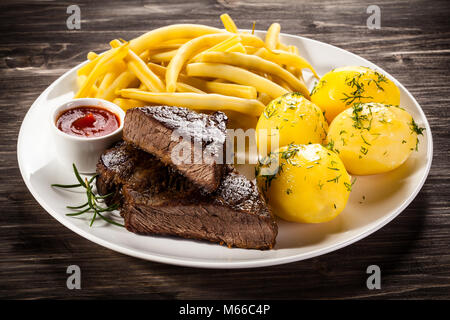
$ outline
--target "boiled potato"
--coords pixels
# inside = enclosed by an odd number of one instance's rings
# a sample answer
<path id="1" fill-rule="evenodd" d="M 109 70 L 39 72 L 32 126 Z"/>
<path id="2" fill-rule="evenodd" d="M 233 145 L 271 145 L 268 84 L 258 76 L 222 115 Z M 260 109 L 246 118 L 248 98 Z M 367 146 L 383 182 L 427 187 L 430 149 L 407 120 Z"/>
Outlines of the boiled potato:
<path id="1" fill-rule="evenodd" d="M 271 206 L 275 214 L 284 219 L 290 221 L 308 223 L 318 223 L 330 221 L 342 212 L 346 205 L 351 190 L 351 179 L 338 155 L 319 144 L 299 145 L 292 144 L 281 148 L 277 151 L 262 159 L 256 169 L 258 185 L 263 192 L 268 202 Z"/>
<path id="2" fill-rule="evenodd" d="M 319 143 L 323 143 L 326 138 L 328 127 L 327 123 L 320 108 L 312 103 L 299 93 L 289 93 L 275 99 L 268 104 L 259 119 L 256 128 L 256 133 L 259 153 L 264 156 L 272 151 L 272 139 L 279 139 L 278 146 L 274 146 L 274 149 L 293 143 L 298 144 Z"/>
<path id="3" fill-rule="evenodd" d="M 383 75 L 369 68 L 354 66 L 336 68 L 322 77 L 311 93 L 311 101 L 317 105 L 325 112 L 325 116 L 329 123 L 341 112 L 357 103 L 364 103 L 371 102 L 388 104 L 393 105 L 399 105 L 400 101 L 400 91 L 393 82 Z"/>
<path id="4" fill-rule="evenodd" d="M 418 127 L 409 113 L 398 107 L 372 103 L 367 103 L 348 108 L 337 116 L 330 125 L 327 141 L 330 147 L 338 153 L 348 171 L 356 175 L 366 175 L 382 173 L 395 169 L 405 162 L 411 153 L 418 145 L 418 134 L 422 134 L 423 129 Z"/>

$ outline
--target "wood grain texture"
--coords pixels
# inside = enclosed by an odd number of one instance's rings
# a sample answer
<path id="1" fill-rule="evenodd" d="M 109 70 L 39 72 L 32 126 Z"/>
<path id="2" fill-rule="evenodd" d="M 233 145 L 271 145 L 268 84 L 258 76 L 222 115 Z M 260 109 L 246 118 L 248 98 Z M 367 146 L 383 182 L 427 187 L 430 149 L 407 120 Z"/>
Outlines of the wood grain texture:
<path id="1" fill-rule="evenodd" d="M 401 299 L 415 298 L 450 299 L 450 206 L 449 202 L 450 176 L 449 112 L 450 54 L 450 1 L 387 1 L 381 0 L 366 2 L 349 0 L 305 1 L 170 1 L 11 1 L 3 0 L 0 5 L 0 122 L 0 202 L 0 298 L 91 298 L 202 299 L 278 298 L 299 299 L 390 298 Z M 21 178 L 16 158 L 16 143 L 21 122 L 31 104 L 41 92 L 64 72 L 84 60 L 88 51 L 105 49 L 109 40 L 119 37 L 130 39 L 148 30 L 174 23 L 200 23 L 220 27 L 219 15 L 227 10 L 241 28 L 250 28 L 254 20 L 258 29 L 266 29 L 271 22 L 280 22 L 283 32 L 304 36 L 335 45 L 364 57 L 384 68 L 405 85 L 422 106 L 429 120 L 433 133 L 435 151 L 432 169 L 425 185 L 419 195 L 401 215 L 385 227 L 362 241 L 327 255 L 301 262 L 250 270 L 203 270 L 166 265 L 139 260 L 112 251 L 90 242 L 65 228 L 43 210 L 27 190 Z M 81 7 L 82 22 L 80 31 L 69 31 L 66 27 L 66 7 L 74 2 Z M 380 265 L 382 272 L 382 290 L 369 291 L 366 287 L 366 267 L 372 264 Z M 82 290 L 66 290 L 66 267 L 72 264 L 80 265 L 82 272 Z M 380 5 L 382 15 L 381 30 L 367 30 L 366 25 L 368 4 Z"/>

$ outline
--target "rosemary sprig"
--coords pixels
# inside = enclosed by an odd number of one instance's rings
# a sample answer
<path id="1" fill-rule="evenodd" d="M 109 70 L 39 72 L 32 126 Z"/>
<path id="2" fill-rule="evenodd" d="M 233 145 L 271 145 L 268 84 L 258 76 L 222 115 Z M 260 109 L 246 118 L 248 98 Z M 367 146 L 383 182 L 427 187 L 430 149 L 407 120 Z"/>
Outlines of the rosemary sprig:
<path id="1" fill-rule="evenodd" d="M 71 209 L 80 209 L 86 207 L 88 204 L 88 202 L 87 202 L 83 204 L 78 206 L 66 206 L 66 208 Z"/>
<path id="2" fill-rule="evenodd" d="M 124 227 L 125 226 L 112 220 L 104 216 L 101 212 L 109 212 L 117 209 L 119 205 L 118 204 L 114 204 L 105 208 L 101 207 L 99 204 L 99 200 L 103 200 L 113 195 L 113 192 L 102 196 L 98 195 L 95 195 L 92 189 L 92 184 L 98 175 L 95 175 L 88 180 L 87 178 L 83 181 L 74 163 L 73 165 L 73 170 L 76 178 L 79 183 L 77 184 L 66 185 L 58 184 L 52 184 L 51 187 L 66 188 L 73 188 L 82 187 L 86 189 L 86 193 L 87 201 L 83 204 L 76 206 L 65 206 L 69 209 L 82 209 L 81 211 L 65 214 L 68 216 L 78 216 L 90 212 L 94 213 L 91 219 L 90 226 L 92 226 L 97 217 L 97 216 L 109 223 L 118 226 Z"/>
<path id="3" fill-rule="evenodd" d="M 54 187 L 67 188 L 74 188 L 79 187 L 82 185 L 80 184 L 65 185 L 59 184 L 53 184 L 50 186 Z"/>

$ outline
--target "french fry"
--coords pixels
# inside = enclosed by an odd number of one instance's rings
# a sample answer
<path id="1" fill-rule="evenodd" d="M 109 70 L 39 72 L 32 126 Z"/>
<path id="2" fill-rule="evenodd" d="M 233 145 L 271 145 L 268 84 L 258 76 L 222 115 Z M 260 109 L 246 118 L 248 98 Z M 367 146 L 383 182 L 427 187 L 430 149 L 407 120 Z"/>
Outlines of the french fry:
<path id="1" fill-rule="evenodd" d="M 114 39 L 110 41 L 110 44 L 111 48 L 117 48 L 121 46 L 122 45 L 124 44 L 118 39 Z"/>
<path id="2" fill-rule="evenodd" d="M 302 71 L 300 68 L 296 68 L 291 66 L 286 68 L 288 69 L 287 70 L 293 74 L 295 76 L 300 79 L 302 79 Z M 293 45 L 289 45 L 287 49 L 288 49 L 287 51 L 296 55 L 299 55 L 299 52 L 297 47 Z"/>
<path id="3" fill-rule="evenodd" d="M 214 51 L 222 52 L 226 51 L 231 48 L 232 48 L 236 45 L 240 44 L 241 38 L 237 35 L 232 35 L 227 39 L 207 49 L 202 51 L 191 59 L 192 61 L 196 61 L 203 54 Z"/>
<path id="4" fill-rule="evenodd" d="M 164 78 L 166 73 L 167 67 L 165 67 L 161 65 L 155 63 L 149 62 L 148 61 L 147 65 L 154 73 L 160 77 Z"/>
<path id="5" fill-rule="evenodd" d="M 238 97 L 246 99 L 256 99 L 257 95 L 257 91 L 254 87 L 235 84 L 229 83 L 225 83 L 214 81 L 205 81 L 197 78 L 189 77 L 181 73 L 179 74 L 179 80 L 186 84 L 208 93 L 214 93 L 231 96 Z M 161 77 L 165 77 L 165 75 L 167 68 L 161 66 L 153 63 L 148 63 L 149 68 L 156 74 Z"/>
<path id="6" fill-rule="evenodd" d="M 239 43 L 240 43 L 241 39 L 238 35 L 234 35 L 229 38 L 210 48 L 202 52 L 218 51 L 220 52 L 225 51 L 231 47 Z"/>
<path id="7" fill-rule="evenodd" d="M 257 100 L 264 104 L 265 105 L 269 104 L 273 99 L 268 95 L 262 92 L 260 93 L 259 94 Z"/>
<path id="8" fill-rule="evenodd" d="M 240 43 L 238 43 L 225 50 L 225 52 L 238 52 L 246 54 L 247 53 L 245 47 Z"/>
<path id="9" fill-rule="evenodd" d="M 146 49 L 154 48 L 158 46 L 162 43 L 171 40 L 175 39 L 190 38 L 196 38 L 207 34 L 220 33 L 224 33 L 226 32 L 217 28 L 202 25 L 190 24 L 175 24 L 150 31 L 130 41 L 129 45 L 131 50 L 137 54 L 141 53 Z"/>
<path id="10" fill-rule="evenodd" d="M 285 89 L 289 92 L 294 92 L 299 90 L 294 90 L 285 80 L 277 76 L 273 75 L 271 75 L 271 77 L 272 81 L 276 83 Z M 307 98 L 309 99 L 309 92 Z M 305 95 L 304 92 L 303 95 Z"/>
<path id="11" fill-rule="evenodd" d="M 186 62 L 198 53 L 206 49 L 205 48 L 211 47 L 229 38 L 230 34 L 228 33 L 222 33 L 220 34 L 211 34 L 198 37 L 186 43 L 178 49 L 177 53 L 170 62 L 166 74 L 166 86 L 167 92 L 174 92 L 176 87 L 176 82 L 178 78 L 178 75 Z M 246 44 L 258 47 L 264 46 L 264 42 L 255 36 L 241 34 L 240 36 L 243 44 Z"/>
<path id="12" fill-rule="evenodd" d="M 299 55 L 299 52 L 297 46 L 293 45 L 289 45 L 287 49 L 287 51 L 296 55 Z"/>
<path id="13" fill-rule="evenodd" d="M 87 97 L 96 97 L 98 92 L 98 87 L 96 85 L 92 85 L 89 90 L 86 96 Z"/>
<path id="14" fill-rule="evenodd" d="M 284 45 L 284 44 L 279 41 L 278 42 L 276 46 L 276 49 L 288 52 L 290 52 L 289 50 L 289 46 Z"/>
<path id="15" fill-rule="evenodd" d="M 245 50 L 247 54 L 254 54 L 260 49 L 255 47 L 249 46 L 244 46 Z"/>
<path id="16" fill-rule="evenodd" d="M 277 47 L 278 42 L 279 44 L 279 35 L 281 27 L 278 23 L 273 23 L 269 28 L 267 32 L 265 40 L 266 48 L 270 50 L 275 50 Z"/>
<path id="17" fill-rule="evenodd" d="M 175 55 L 177 51 L 177 49 L 169 51 L 168 51 L 152 54 L 154 55 L 150 55 L 150 61 L 153 62 L 164 62 L 162 61 L 168 62 L 172 60 L 172 59 Z"/>
<path id="18" fill-rule="evenodd" d="M 86 75 L 78 75 L 76 79 L 77 88 L 81 88 L 81 87 L 85 81 L 86 81 L 87 77 Z"/>
<path id="19" fill-rule="evenodd" d="M 98 57 L 98 53 L 97 55 L 96 53 L 91 51 L 91 53 L 90 51 L 87 55 L 87 59 L 91 61 L 92 61 L 96 58 Z"/>
<path id="20" fill-rule="evenodd" d="M 166 46 L 177 45 L 178 47 L 187 42 L 193 39 L 191 38 L 193 37 L 189 37 L 187 38 L 183 38 L 173 39 L 167 40 L 163 42 L 159 45 L 158 44 L 158 48 L 164 47 Z"/>
<path id="21" fill-rule="evenodd" d="M 187 65 L 186 70 L 188 76 L 207 77 L 216 77 L 240 84 L 255 87 L 257 91 L 264 92 L 275 98 L 289 92 L 277 84 L 265 78 L 242 68 L 223 64 L 205 63 L 194 63 Z"/>
<path id="22" fill-rule="evenodd" d="M 225 29 L 229 32 L 234 33 L 238 33 L 239 31 L 231 17 L 227 14 L 225 13 L 220 16 L 220 18 L 223 24 Z"/>
<path id="23" fill-rule="evenodd" d="M 161 92 L 165 91 L 165 87 L 163 82 L 149 69 L 144 61 L 135 53 L 131 50 L 129 50 L 128 54 L 125 59 L 128 60 L 128 68 L 137 76 L 140 81 L 146 85 L 149 90 L 156 92 Z M 114 48 L 123 44 L 119 40 L 115 39 L 110 42 L 110 45 Z"/>
<path id="24" fill-rule="evenodd" d="M 257 100 L 245 99 L 215 94 L 180 93 L 158 93 L 142 91 L 135 89 L 122 89 L 117 92 L 124 98 L 128 98 L 159 104 L 177 106 L 200 110 L 211 110 L 215 111 L 220 110 L 231 110 L 250 115 L 259 116 L 264 109 L 264 105 Z"/>
<path id="25" fill-rule="evenodd" d="M 106 74 L 101 82 L 101 83 L 96 94 L 96 97 L 99 98 L 102 96 L 107 89 L 112 83 L 120 72 L 111 71 L 107 73 Z"/>
<path id="26" fill-rule="evenodd" d="M 261 48 L 254 54 L 261 57 L 265 59 L 276 63 L 280 65 L 284 65 L 291 66 L 301 69 L 306 68 L 312 71 L 315 77 L 319 78 L 313 67 L 302 57 L 294 54 L 285 52 L 278 50 L 274 50 L 271 52 L 265 48 Z"/>
<path id="27" fill-rule="evenodd" d="M 144 61 L 147 61 L 150 55 L 150 51 L 148 50 L 144 50 L 139 56 L 140 59 Z"/>
<path id="28" fill-rule="evenodd" d="M 77 75 L 89 75 L 89 74 L 94 68 L 100 60 L 106 54 L 112 50 L 109 50 L 97 56 L 92 60 L 90 61 L 79 69 L 77 71 Z"/>
<path id="29" fill-rule="evenodd" d="M 140 59 L 139 56 L 130 50 L 126 59 L 129 60 L 128 65 L 129 69 L 135 74 L 140 81 L 146 85 L 149 90 L 156 92 L 164 92 L 165 88 L 164 84 L 159 77 L 156 76 L 148 67 L 145 62 Z"/>
<path id="30" fill-rule="evenodd" d="M 134 81 L 134 84 L 137 80 L 136 76 L 131 72 L 129 71 L 125 71 L 120 74 L 107 89 L 99 98 L 110 101 L 113 101 L 116 97 L 117 96 L 116 91 L 125 88 L 129 87 Z"/>
<path id="31" fill-rule="evenodd" d="M 238 35 L 234 35 L 227 39 L 202 52 L 203 53 L 214 51 L 220 51 L 218 52 L 225 51 L 236 44 L 240 43 L 241 40 L 239 36 Z"/>
<path id="32" fill-rule="evenodd" d="M 147 72 L 148 68 L 146 69 L 143 68 L 142 65 L 134 61 L 129 61 L 128 66 L 129 70 L 145 85 L 147 89 L 156 92 L 164 92 L 165 90 L 164 86 L 161 80 L 156 76 L 152 77 L 148 71 Z"/>
<path id="33" fill-rule="evenodd" d="M 301 81 L 288 71 L 284 69 L 277 64 L 254 55 L 250 55 L 234 52 L 209 52 L 201 56 L 199 60 L 203 62 L 216 63 L 228 64 L 240 67 L 246 69 L 254 70 L 265 73 L 272 74 L 280 78 L 289 84 L 294 90 L 299 92 L 309 99 L 309 91 Z"/>
<path id="34" fill-rule="evenodd" d="M 187 92 L 203 94 L 207 93 L 195 87 L 185 83 L 177 81 L 177 92 L 182 92 L 189 93 Z"/>
<path id="35" fill-rule="evenodd" d="M 116 62 L 116 60 L 121 60 L 127 55 L 128 51 L 128 45 L 124 45 L 114 49 L 105 53 L 100 59 L 93 69 L 89 74 L 86 80 L 80 88 L 74 98 L 86 97 L 89 90 L 95 83 L 101 75 L 105 74 L 111 66 L 112 67 Z"/>
<path id="36" fill-rule="evenodd" d="M 215 93 L 229 96 L 233 96 L 248 99 L 256 99 L 257 95 L 257 91 L 255 87 L 229 83 L 224 83 L 212 81 L 205 81 L 204 86 L 206 92 L 211 93 Z"/>
<path id="37" fill-rule="evenodd" d="M 147 105 L 145 102 L 137 100 L 131 99 L 129 99 L 117 98 L 112 101 L 126 112 L 129 109 L 137 107 L 143 107 Z"/>
<path id="38" fill-rule="evenodd" d="M 156 48 L 154 48 L 151 50 L 149 50 L 147 49 L 151 55 L 158 53 L 175 50 L 179 48 L 183 43 L 179 43 L 181 44 L 171 44 L 161 45 Z"/>

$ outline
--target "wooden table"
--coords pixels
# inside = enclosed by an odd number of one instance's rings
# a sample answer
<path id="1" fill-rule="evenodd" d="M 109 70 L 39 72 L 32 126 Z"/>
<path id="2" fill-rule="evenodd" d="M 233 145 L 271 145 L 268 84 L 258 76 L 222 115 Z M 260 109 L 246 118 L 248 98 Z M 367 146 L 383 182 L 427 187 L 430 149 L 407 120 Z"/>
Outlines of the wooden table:
<path id="1" fill-rule="evenodd" d="M 449 164 L 450 152 L 448 122 L 449 118 L 450 46 L 450 3 L 446 1 L 375 1 L 381 9 L 381 30 L 369 30 L 366 26 L 368 4 L 357 1 L 237 1 L 231 0 L 190 2 L 177 0 L 153 1 L 4 1 L 0 5 L 1 40 L 0 45 L 0 139 L 1 143 L 0 158 L 0 298 L 87 298 L 91 297 L 169 299 L 308 298 L 319 299 L 368 298 L 450 298 L 450 246 L 449 199 L 450 179 Z M 381 230 L 353 245 L 321 257 L 285 265 L 246 270 L 205 270 L 179 267 L 144 261 L 117 253 L 90 242 L 65 228 L 42 209 L 27 190 L 20 175 L 16 158 L 16 145 L 20 124 L 31 104 L 45 88 L 67 70 L 84 60 L 87 52 L 104 50 L 111 39 L 119 37 L 129 39 L 153 28 L 180 22 L 205 24 L 220 27 L 219 14 L 229 12 L 241 28 L 250 28 L 255 19 L 257 29 L 265 29 L 273 22 L 280 22 L 283 32 L 300 35 L 335 45 L 355 53 L 381 66 L 404 84 L 422 106 L 431 124 L 435 149 L 433 164 L 428 180 L 418 196 L 401 215 Z M 382 289 L 369 291 L 366 286 L 366 267 L 372 264 L 380 265 L 382 273 Z M 66 267 L 74 263 L 82 268 L 82 290 L 66 289 Z M 68 30 L 66 26 L 66 7 L 75 3 L 81 7 L 81 30 Z"/>

